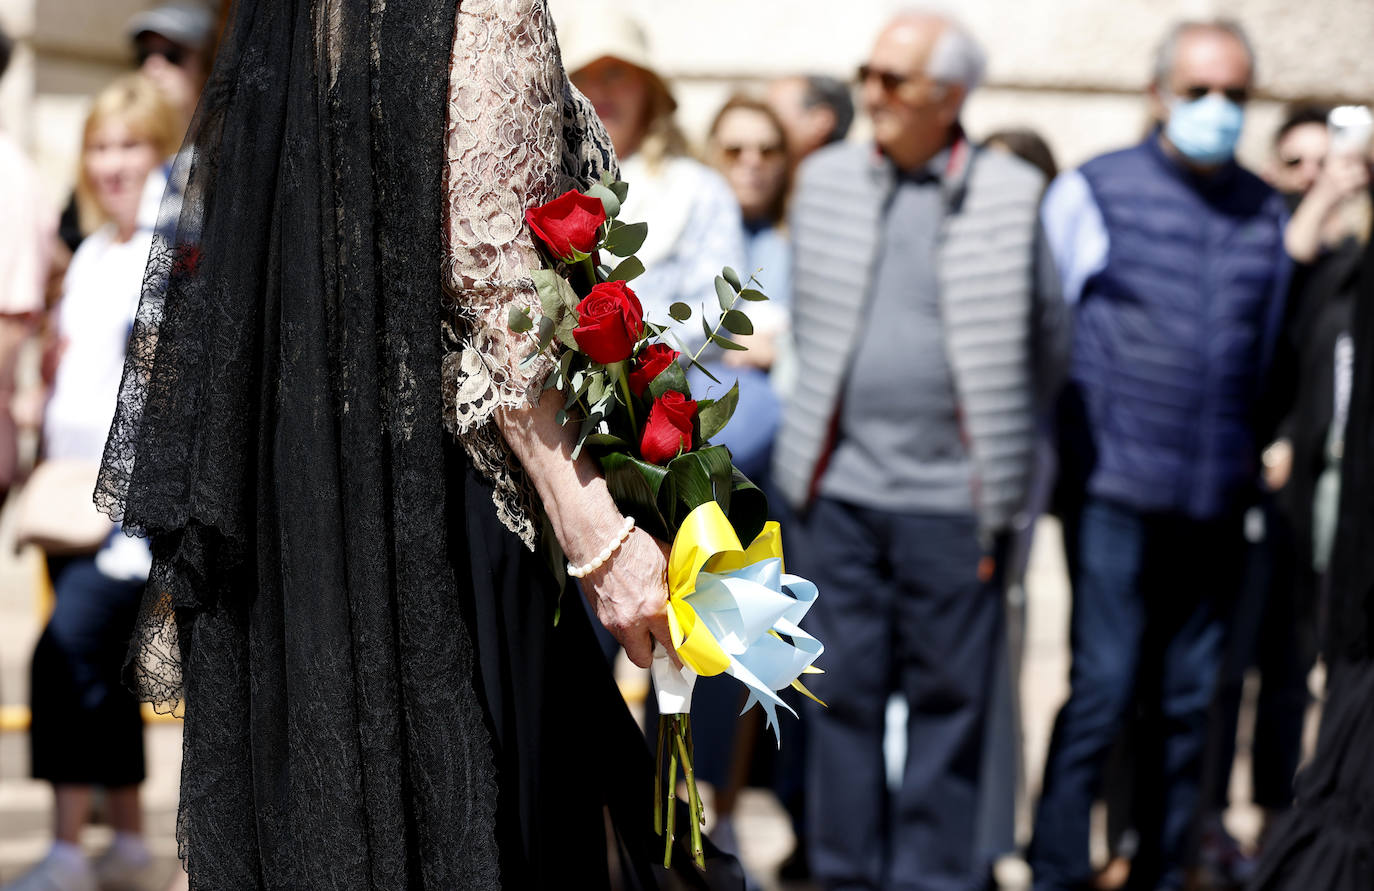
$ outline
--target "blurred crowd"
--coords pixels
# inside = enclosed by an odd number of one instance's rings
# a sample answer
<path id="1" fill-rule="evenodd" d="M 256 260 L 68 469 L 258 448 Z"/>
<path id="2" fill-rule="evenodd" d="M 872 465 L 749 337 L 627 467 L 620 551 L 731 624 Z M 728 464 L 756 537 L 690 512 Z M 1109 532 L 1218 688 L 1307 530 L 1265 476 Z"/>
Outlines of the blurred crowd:
<path id="1" fill-rule="evenodd" d="M 830 707 L 795 701 L 801 720 L 775 752 L 734 687 L 702 681 L 694 706 L 699 776 L 714 786 L 714 840 L 734 847 L 734 808 L 744 786 L 770 786 L 791 815 L 798 844 L 781 875 L 824 888 L 995 888 L 995 861 L 1017 850 L 1014 815 L 1022 784 L 1040 789 L 1027 851 L 1036 889 L 1244 887 L 1256 852 L 1229 836 L 1224 822 L 1244 679 L 1260 675 L 1250 788 L 1267 826 L 1290 806 L 1322 624 L 1354 350 L 1348 329 L 1371 226 L 1371 116 L 1365 107 L 1290 106 L 1261 171 L 1244 170 L 1233 157 L 1254 85 L 1255 51 L 1234 21 L 1178 22 L 1160 33 L 1146 97 L 1152 125 L 1138 142 L 1062 172 L 1042 135 L 1026 129 L 966 133 L 960 112 L 987 67 L 977 36 L 944 14 L 905 12 L 884 25 L 850 81 L 801 71 L 727 98 L 696 148 L 675 122 L 676 100 L 642 28 L 620 9 L 587 6 L 559 26 L 564 66 L 605 123 L 631 191 L 622 214 L 651 224 L 636 285 L 649 321 L 672 326 L 671 304 L 714 305 L 713 274 L 729 265 L 768 292 L 739 351 L 718 351 L 693 387 L 717 396 L 737 380 L 740 408 L 723 437 L 740 467 L 766 490 L 789 541 L 788 563 L 823 591 L 807 624 L 828 650 L 813 689 Z M 0 131 L 0 492 L 16 486 L 19 539 L 42 548 L 55 599 L 32 663 L 32 775 L 52 784 L 56 816 L 51 851 L 9 891 L 150 887 L 138 792 L 144 775 L 141 715 L 119 674 L 151 556 L 89 505 L 170 169 L 210 68 L 224 10 L 180 2 L 142 11 L 125 28 L 135 69 L 92 98 L 73 195 L 63 212 L 45 205 L 31 161 Z M 1017 700 L 1023 579 L 1036 517 L 1059 516 L 1072 591 L 1070 695 L 1058 713 L 1043 775 L 1021 784 Z M 80 847 L 99 790 L 115 841 L 93 862 Z M 1110 862 L 1090 860 L 1091 810 L 1107 802 Z M 19 356 L 37 357 L 37 382 L 16 393 Z M 23 432 L 37 434 L 39 460 L 21 468 Z M 871 122 L 871 139 L 847 138 L 858 109 Z M 0 75 L 13 45 L 0 34 Z"/>

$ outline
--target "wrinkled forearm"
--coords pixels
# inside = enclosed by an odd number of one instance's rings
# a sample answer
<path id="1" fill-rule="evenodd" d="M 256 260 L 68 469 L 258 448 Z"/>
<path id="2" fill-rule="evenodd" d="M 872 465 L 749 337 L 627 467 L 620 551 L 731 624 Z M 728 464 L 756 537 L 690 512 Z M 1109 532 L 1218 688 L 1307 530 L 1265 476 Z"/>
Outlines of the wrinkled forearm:
<path id="1" fill-rule="evenodd" d="M 572 563 L 586 563 L 601 550 L 623 521 L 593 460 L 585 454 L 573 459 L 574 434 L 572 428 L 558 424 L 556 418 L 559 402 L 558 393 L 546 393 L 537 403 L 520 409 L 501 408 L 496 414 L 496 421 L 504 437 L 534 486 L 553 527 L 554 533 Z"/>

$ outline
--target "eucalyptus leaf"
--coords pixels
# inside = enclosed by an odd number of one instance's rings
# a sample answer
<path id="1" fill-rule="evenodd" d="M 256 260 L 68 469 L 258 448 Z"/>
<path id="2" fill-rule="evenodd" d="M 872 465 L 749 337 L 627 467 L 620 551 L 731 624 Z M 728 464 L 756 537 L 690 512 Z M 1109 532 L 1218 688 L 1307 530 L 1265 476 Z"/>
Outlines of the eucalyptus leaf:
<path id="1" fill-rule="evenodd" d="M 576 291 L 568 280 L 560 276 L 556 276 L 556 285 L 559 295 L 567 309 L 575 313 L 577 307 L 581 300 Z"/>
<path id="2" fill-rule="evenodd" d="M 564 281 L 558 273 L 551 269 L 539 269 L 531 272 L 530 276 L 535 285 L 541 308 L 544 315 L 558 321 L 567 309 L 560 290 L 559 283 Z"/>
<path id="3" fill-rule="evenodd" d="M 727 266 L 722 269 L 722 277 L 732 286 L 733 290 L 737 292 L 742 288 L 742 284 L 738 274 L 733 268 Z"/>
<path id="4" fill-rule="evenodd" d="M 613 269 L 607 264 L 600 264 L 594 267 L 599 281 L 605 281 L 609 280 Z"/>
<path id="5" fill-rule="evenodd" d="M 608 218 L 614 219 L 619 214 L 621 203 L 619 198 L 607 187 L 599 184 L 595 184 L 585 191 L 587 195 L 598 198 L 602 203 Z"/>
<path id="6" fill-rule="evenodd" d="M 607 385 L 604 376 L 597 374 L 595 375 L 589 375 L 589 385 L 587 391 L 587 396 L 590 403 L 600 403 L 606 395 Z"/>
<path id="7" fill-rule="evenodd" d="M 689 305 L 683 302 L 679 301 L 670 305 L 668 312 L 671 318 L 679 322 L 685 322 L 691 317 L 692 311 Z"/>
<path id="8" fill-rule="evenodd" d="M 627 197 L 629 189 L 629 184 L 623 181 L 615 181 L 608 183 L 604 183 L 616 196 L 623 205 Z M 603 171 L 603 176 L 610 176 L 607 172 Z"/>
<path id="9" fill-rule="evenodd" d="M 538 348 L 537 352 L 542 352 L 547 348 L 554 338 L 557 326 L 555 319 L 548 315 L 543 315 L 540 320 L 538 327 Z"/>
<path id="10" fill-rule="evenodd" d="M 699 370 L 707 377 L 715 383 L 721 383 L 721 381 L 704 365 L 696 359 L 676 332 L 669 332 L 669 335 L 673 340 L 682 357 L 693 367 Z"/>
<path id="11" fill-rule="evenodd" d="M 607 448 L 622 449 L 627 449 L 631 446 L 626 440 L 613 434 L 605 433 L 592 433 L 585 440 L 585 445 Z"/>
<path id="12" fill-rule="evenodd" d="M 622 261 L 608 277 L 608 281 L 631 281 L 643 273 L 645 268 L 642 262 L 636 257 L 631 256 Z"/>
<path id="13" fill-rule="evenodd" d="M 522 369 L 528 369 L 543 352 L 542 347 L 536 346 L 520 360 L 519 367 Z"/>
<path id="14" fill-rule="evenodd" d="M 556 423 L 561 426 L 567 423 L 568 417 L 567 411 L 563 409 L 559 409 L 556 414 Z"/>
<path id="15" fill-rule="evenodd" d="M 746 301 L 757 302 L 765 301 L 769 299 L 763 292 L 756 289 L 745 289 L 741 291 L 739 296 Z"/>
<path id="16" fill-rule="evenodd" d="M 579 457 L 584 444 L 587 437 L 593 433 L 603 417 L 593 412 L 583 422 L 576 439 L 572 453 L 572 457 L 575 459 Z"/>
<path id="17" fill-rule="evenodd" d="M 722 310 L 728 310 L 732 308 L 736 300 L 737 294 L 734 288 L 721 276 L 716 276 L 714 280 L 715 288 Z"/>
<path id="18" fill-rule="evenodd" d="M 747 347 L 720 335 L 713 334 L 710 339 L 713 344 L 723 349 L 734 351 L 747 351 Z"/>
<path id="19" fill-rule="evenodd" d="M 609 252 L 619 257 L 628 257 L 636 253 L 643 244 L 647 235 L 648 227 L 647 223 L 642 222 L 631 224 L 624 224 L 618 223 L 611 228 L 606 239 L 606 247 Z"/>
<path id="20" fill-rule="evenodd" d="M 754 331 L 753 324 L 746 314 L 738 310 L 728 310 L 722 318 L 722 326 L 734 335 L 751 335 Z"/>
<path id="21" fill-rule="evenodd" d="M 648 392 L 653 399 L 657 399 L 670 390 L 689 395 L 689 385 L 684 371 L 680 363 L 672 362 L 650 382 Z"/>
<path id="22" fill-rule="evenodd" d="M 611 189 L 616 181 L 614 174 L 609 170 L 603 169 L 599 176 L 599 183 Z"/>
<path id="23" fill-rule="evenodd" d="M 519 334 L 527 332 L 533 328 L 534 324 L 527 308 L 512 306 L 508 312 L 508 328 L 514 333 Z"/>
<path id="24" fill-rule="evenodd" d="M 560 342 L 571 350 L 576 351 L 580 349 L 574 336 L 573 332 L 577 326 L 577 317 L 573 314 L 568 314 L 562 320 L 556 328 L 555 335 Z"/>
<path id="25" fill-rule="evenodd" d="M 738 403 L 739 391 L 738 380 L 724 396 L 708 405 L 698 402 L 698 415 L 701 439 L 705 442 L 709 442 L 725 428 L 735 410 Z"/>

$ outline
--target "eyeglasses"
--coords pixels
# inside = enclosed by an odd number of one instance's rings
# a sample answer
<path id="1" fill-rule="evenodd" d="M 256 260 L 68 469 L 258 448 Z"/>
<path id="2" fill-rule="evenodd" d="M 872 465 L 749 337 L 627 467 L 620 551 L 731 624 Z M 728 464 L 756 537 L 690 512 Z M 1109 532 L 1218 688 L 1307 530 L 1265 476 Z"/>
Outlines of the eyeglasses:
<path id="1" fill-rule="evenodd" d="M 161 56 L 169 63 L 175 66 L 179 66 L 185 61 L 186 53 L 182 48 L 175 46 L 137 46 L 136 51 L 137 67 L 142 67 L 152 56 Z"/>
<path id="2" fill-rule="evenodd" d="M 1292 156 L 1279 156 L 1278 160 L 1284 167 L 1292 169 L 1309 163 L 1319 167 L 1324 164 L 1324 157 L 1320 156 L 1310 158 L 1302 156 L 1290 157 Z"/>
<path id="3" fill-rule="evenodd" d="M 1237 87 L 1220 89 L 1202 85 L 1193 85 L 1183 89 L 1180 94 L 1191 101 L 1196 101 L 1215 91 L 1223 94 L 1226 99 L 1238 105 L 1243 105 L 1249 100 L 1250 92 L 1248 87 Z"/>
<path id="4" fill-rule="evenodd" d="M 873 67 L 868 64 L 863 64 L 858 68 L 856 78 L 858 85 L 863 86 L 872 78 L 878 79 L 881 88 L 884 93 L 893 93 L 904 84 L 924 75 L 920 74 L 910 75 Z"/>
<path id="5" fill-rule="evenodd" d="M 782 145 L 778 144 L 761 145 L 757 144 L 722 144 L 719 149 L 724 159 L 730 163 L 736 163 L 747 151 L 753 151 L 765 162 L 777 161 L 782 159 L 784 150 Z"/>

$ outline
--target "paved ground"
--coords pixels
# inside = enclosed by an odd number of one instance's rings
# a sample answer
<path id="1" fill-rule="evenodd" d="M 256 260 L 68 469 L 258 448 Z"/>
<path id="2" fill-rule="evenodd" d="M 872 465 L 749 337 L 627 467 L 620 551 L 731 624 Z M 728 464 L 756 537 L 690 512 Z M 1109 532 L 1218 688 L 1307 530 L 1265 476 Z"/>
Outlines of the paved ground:
<path id="1" fill-rule="evenodd" d="M 50 802 L 47 788 L 28 779 L 28 747 L 26 735 L 11 728 L 25 716 L 22 707 L 27 701 L 28 659 L 39 628 L 32 581 L 37 571 L 33 554 L 13 555 L 8 517 L 0 518 L 0 707 L 0 724 L 9 729 L 0 730 L 0 881 L 11 879 L 44 853 L 49 837 Z M 1065 692 L 1067 591 L 1056 525 L 1043 522 L 1028 577 L 1029 606 L 1022 685 L 1026 776 L 1038 778 L 1053 715 Z M 170 876 L 175 866 L 174 822 L 180 758 L 180 725 L 174 722 L 151 723 L 147 731 L 149 778 L 144 790 L 149 834 L 163 874 Z M 751 791 L 744 796 L 738 810 L 738 829 L 743 859 L 766 889 L 777 888 L 776 867 L 790 852 L 793 836 L 783 813 L 769 793 Z M 1258 817 L 1249 807 L 1236 807 L 1227 817 L 1234 831 L 1246 839 L 1254 836 Z M 1009 859 L 998 868 L 1008 888 L 1024 887 L 1028 875 L 1023 863 Z M 95 852 L 108 843 L 109 831 L 96 828 L 88 833 L 87 845 Z M 1236 770 L 1235 800 L 1245 802 L 1244 769 Z M 1027 809 L 1023 804 L 1020 824 L 1025 827 Z M 1246 750 L 1243 740 L 1239 757 L 1244 760 Z"/>

